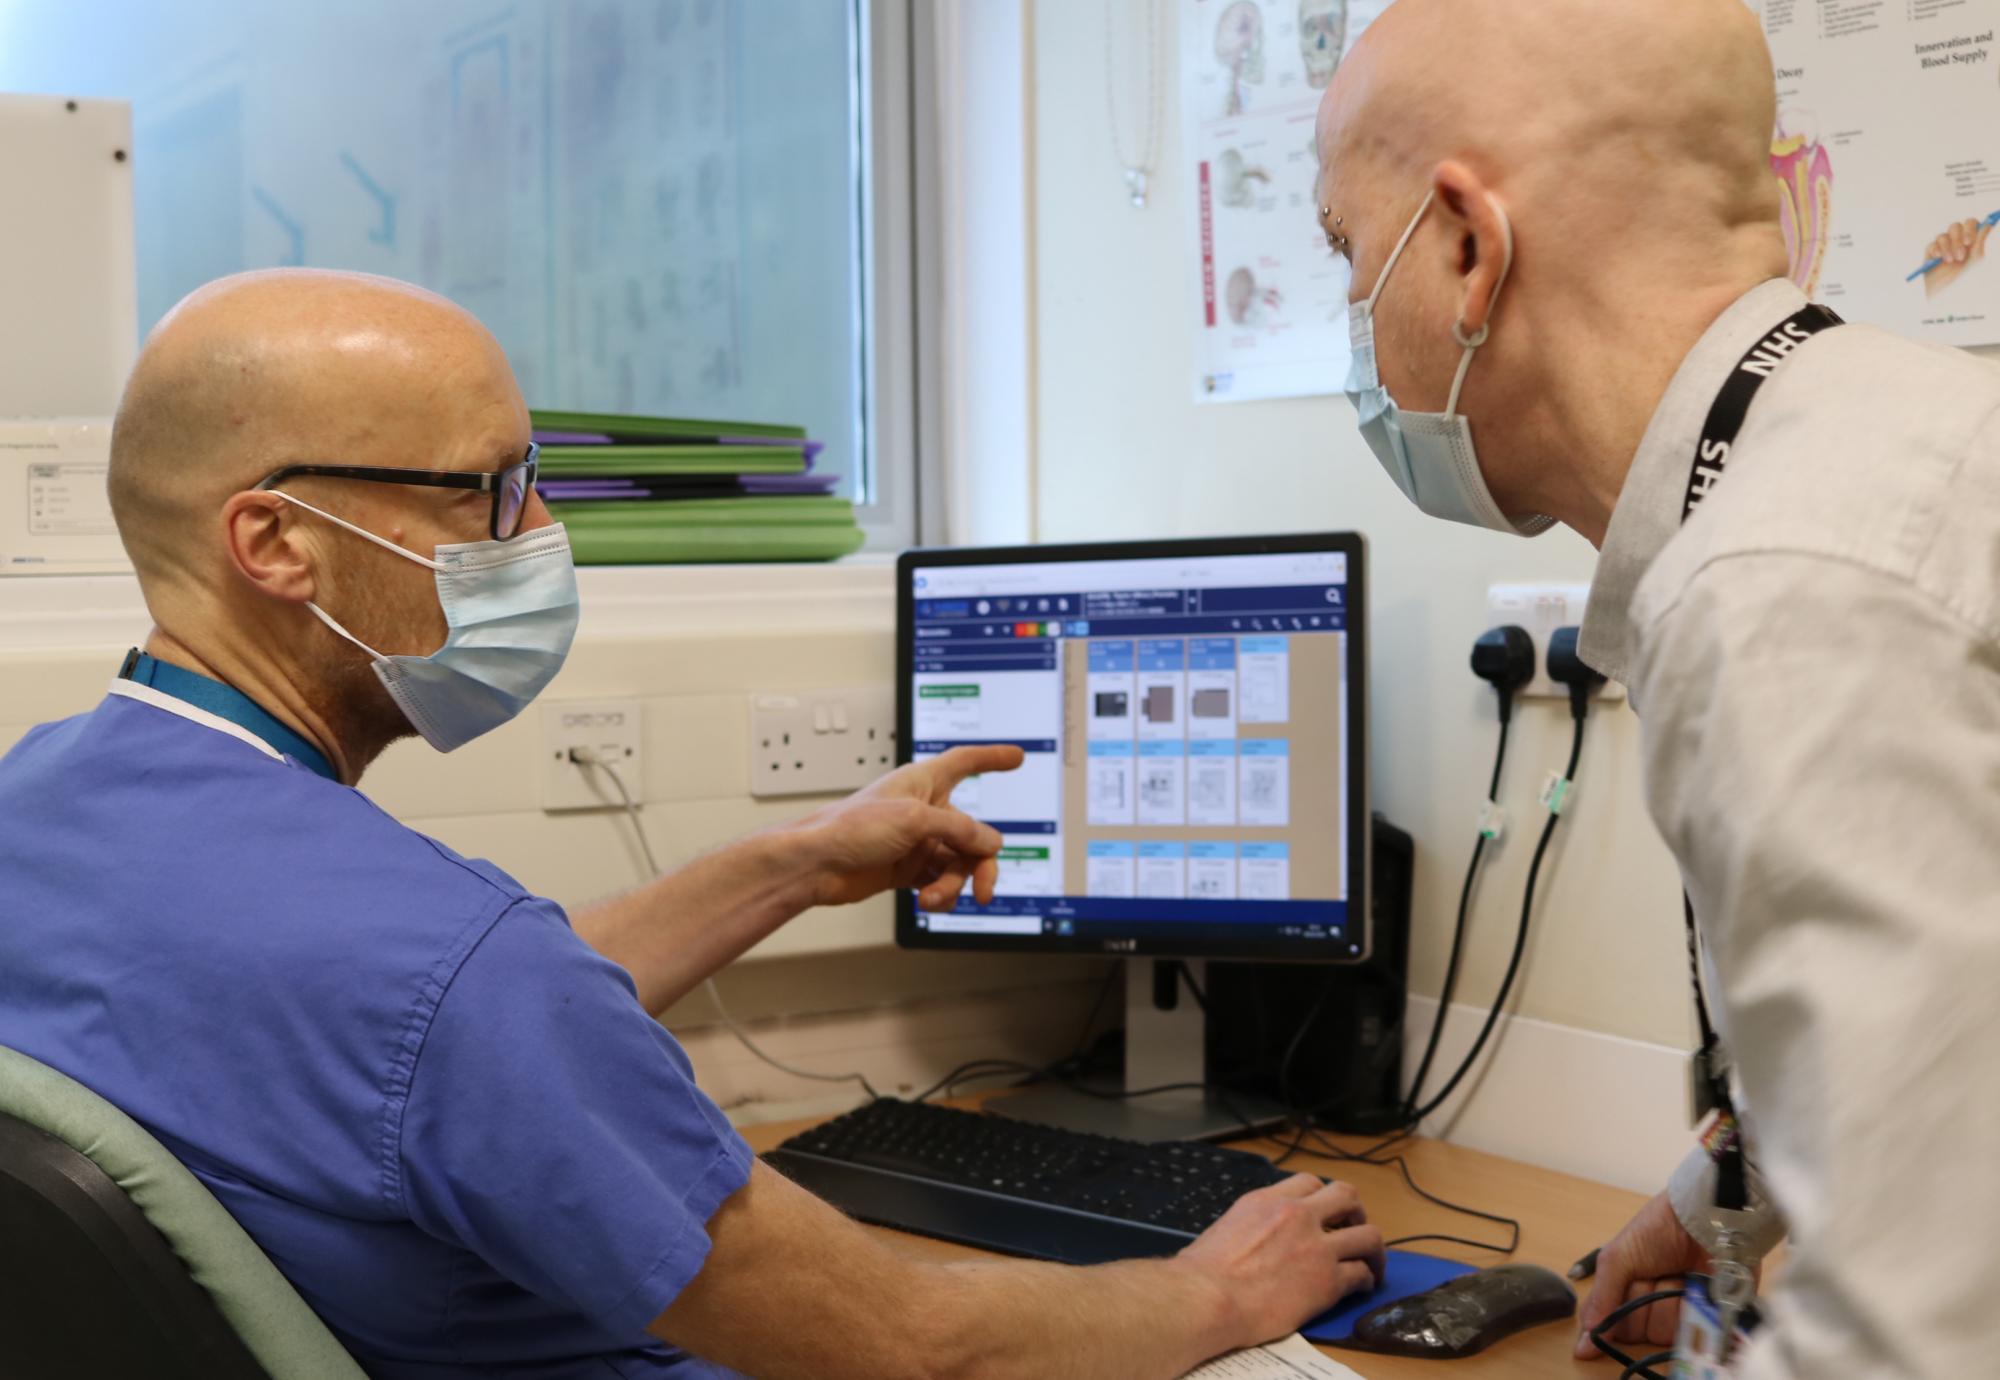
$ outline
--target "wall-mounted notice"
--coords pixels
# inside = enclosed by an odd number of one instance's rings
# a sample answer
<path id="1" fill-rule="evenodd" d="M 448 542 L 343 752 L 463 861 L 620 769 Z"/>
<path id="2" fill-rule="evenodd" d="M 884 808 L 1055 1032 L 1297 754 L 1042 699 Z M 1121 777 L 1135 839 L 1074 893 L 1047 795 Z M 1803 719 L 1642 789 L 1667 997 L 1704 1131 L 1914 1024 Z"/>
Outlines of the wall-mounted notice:
<path id="1" fill-rule="evenodd" d="M 2000 59 L 2000 0 L 1745 0 L 1762 20 L 1777 71 L 1778 111 L 1770 155 L 1795 282 L 1849 319 L 1877 324 L 1910 336 L 1955 345 L 2000 343 Z M 1180 0 L 1180 74 L 1196 398 L 1213 402 L 1339 393 L 1349 362 L 1346 264 L 1326 249 L 1311 203 L 1318 170 L 1313 128 L 1319 99 L 1344 57 L 1391 0 Z"/>
<path id="2" fill-rule="evenodd" d="M 1348 48 L 1390 0 L 1181 0 L 1180 83 L 1196 333 L 1193 386 L 1197 399 L 1224 401 L 1334 393 L 1341 390 L 1349 360 L 1347 309 L 1349 275 L 1316 226 L 1311 204 L 1318 171 L 1313 129 L 1319 99 Z"/>
<path id="3" fill-rule="evenodd" d="M 0 420 L 0 576 L 117 573 L 131 570 L 114 523 L 106 487 L 109 460 L 110 419 Z"/>
<path id="4" fill-rule="evenodd" d="M 2000 253 L 1988 252 L 2000 207 L 2000 0 L 1750 0 L 1764 25 L 1776 67 L 1779 111 L 1771 155 L 1796 282 L 1842 315 L 1941 343 L 1968 345 L 2000 342 Z"/>

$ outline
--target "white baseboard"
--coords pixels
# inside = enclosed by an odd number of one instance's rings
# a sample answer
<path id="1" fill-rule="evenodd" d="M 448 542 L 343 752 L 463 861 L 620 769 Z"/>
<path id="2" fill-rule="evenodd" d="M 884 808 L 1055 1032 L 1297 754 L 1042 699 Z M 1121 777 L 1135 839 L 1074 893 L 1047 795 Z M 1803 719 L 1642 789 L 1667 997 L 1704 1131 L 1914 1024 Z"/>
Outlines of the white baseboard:
<path id="1" fill-rule="evenodd" d="M 908 1097 L 920 1092 L 962 1064 L 979 1059 L 1006 1059 L 1037 1067 L 1069 1054 L 1095 1005 L 1102 983 L 1072 979 L 1035 988 L 949 995 L 863 1010 L 746 1022 L 747 1032 L 769 1055 L 796 1066 L 824 1073 L 862 1072 L 883 1095 Z M 867 1099 L 856 1082 L 808 1082 L 763 1063 L 719 1023 L 675 1030 L 695 1069 L 698 1082 L 738 1126 L 849 1110 Z M 996 1082 L 967 1083 L 961 1092 L 996 1086 Z"/>
<path id="2" fill-rule="evenodd" d="M 1687 1120 L 1686 1051 L 1518 1016 L 1504 1016 L 1481 1059 L 1438 1112 L 1424 1122 L 1423 1132 L 1448 1141 L 1648 1194 L 1659 1190 L 1693 1141 Z M 1428 1081 L 1432 1097 L 1471 1048 L 1488 1010 L 1454 1003 Z M 1405 1022 L 1405 1078 L 1412 1076 L 1438 1009 L 1435 999 L 1412 995 Z"/>
<path id="3" fill-rule="evenodd" d="M 1660 1190 L 1692 1141 L 1686 1118 L 1685 1051 L 1514 1015 L 1503 1019 L 1477 1065 L 1422 1130 L 1451 1142 L 1643 1193 Z M 883 1093 L 908 1096 L 968 1059 L 998 1056 L 1038 1064 L 1066 1052 L 1097 994 L 1098 983 L 1069 981 L 1039 989 L 956 995 L 870 1010 L 752 1021 L 751 1034 L 775 1056 L 821 1071 L 861 1069 Z M 703 1085 L 739 1125 L 846 1110 L 864 1099 L 857 1085 L 805 1082 L 761 1064 L 719 1026 L 705 1024 L 678 1031 Z M 1433 1094 L 1469 1050 L 1486 1015 L 1485 1009 L 1455 1003 L 1429 1081 Z M 1413 1072 L 1437 1010 L 1435 999 L 1412 996 L 1406 1022 L 1405 1078 Z"/>

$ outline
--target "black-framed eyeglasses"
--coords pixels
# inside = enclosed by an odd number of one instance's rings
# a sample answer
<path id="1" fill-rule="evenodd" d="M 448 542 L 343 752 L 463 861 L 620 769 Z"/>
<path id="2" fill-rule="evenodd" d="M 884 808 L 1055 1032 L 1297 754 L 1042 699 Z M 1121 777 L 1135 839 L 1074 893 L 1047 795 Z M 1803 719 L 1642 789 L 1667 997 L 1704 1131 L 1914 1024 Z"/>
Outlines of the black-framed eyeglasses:
<path id="1" fill-rule="evenodd" d="M 493 472 L 467 472 L 408 468 L 310 464 L 286 466 L 270 474 L 254 487 L 264 491 L 294 477 L 326 477 L 486 492 L 492 495 L 490 530 L 493 540 L 506 540 L 518 534 L 529 497 L 534 491 L 538 470 L 539 444 L 531 442 L 524 457 Z"/>

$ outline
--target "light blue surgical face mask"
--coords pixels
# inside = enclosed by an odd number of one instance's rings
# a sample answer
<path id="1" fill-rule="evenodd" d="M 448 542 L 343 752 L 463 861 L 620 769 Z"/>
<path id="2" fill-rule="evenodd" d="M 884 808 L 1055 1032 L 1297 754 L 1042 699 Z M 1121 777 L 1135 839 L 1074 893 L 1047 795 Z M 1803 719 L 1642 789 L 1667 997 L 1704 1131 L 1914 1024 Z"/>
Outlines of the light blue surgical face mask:
<path id="1" fill-rule="evenodd" d="M 1518 523 L 1508 519 L 1493 499 L 1480 470 L 1468 420 L 1457 411 L 1458 400 L 1474 354 L 1489 336 L 1489 324 L 1468 337 L 1455 321 L 1452 335 L 1463 351 L 1444 413 L 1419 413 L 1400 410 L 1381 381 L 1374 341 L 1374 313 L 1385 283 L 1435 198 L 1428 194 L 1393 251 L 1366 302 L 1350 305 L 1351 366 L 1344 389 L 1356 408 L 1361 434 L 1399 489 L 1424 512 L 1438 518 L 1531 537 L 1551 527 L 1553 519 L 1539 515 Z M 1512 263 L 1511 229 L 1503 209 L 1493 201 L 1505 237 L 1505 254 L 1495 300 Z"/>
<path id="2" fill-rule="evenodd" d="M 434 572 L 448 631 L 444 645 L 428 656 L 384 655 L 367 646 L 312 602 L 306 606 L 333 631 L 369 654 L 380 679 L 413 728 L 436 750 L 446 753 L 516 717 L 557 675 L 575 636 L 580 609 L 573 564 L 565 528 L 555 524 L 506 540 L 440 545 L 430 560 L 276 489 L 270 492 Z"/>

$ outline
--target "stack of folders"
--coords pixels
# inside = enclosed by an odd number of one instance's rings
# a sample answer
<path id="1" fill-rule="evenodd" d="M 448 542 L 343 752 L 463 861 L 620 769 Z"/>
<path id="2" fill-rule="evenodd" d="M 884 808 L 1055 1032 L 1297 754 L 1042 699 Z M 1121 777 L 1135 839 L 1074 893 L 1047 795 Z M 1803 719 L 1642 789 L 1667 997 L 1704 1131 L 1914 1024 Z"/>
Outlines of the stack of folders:
<path id="1" fill-rule="evenodd" d="M 574 556 L 579 564 L 622 564 L 831 560 L 858 550 L 864 539 L 850 502 L 834 492 L 838 476 L 814 469 L 821 443 L 808 440 L 802 427 L 536 409 L 531 415 L 541 455 L 539 489 L 553 516 L 567 527 Z"/>

